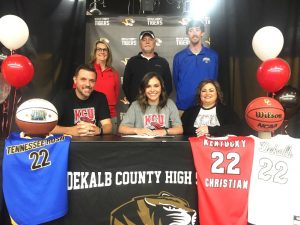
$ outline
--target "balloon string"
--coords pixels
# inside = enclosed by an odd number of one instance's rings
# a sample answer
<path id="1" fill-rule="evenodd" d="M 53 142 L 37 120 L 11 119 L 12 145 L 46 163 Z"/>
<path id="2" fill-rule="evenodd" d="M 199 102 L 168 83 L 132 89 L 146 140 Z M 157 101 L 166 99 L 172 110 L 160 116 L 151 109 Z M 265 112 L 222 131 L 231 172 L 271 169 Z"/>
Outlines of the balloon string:
<path id="1" fill-rule="evenodd" d="M 6 107 L 5 111 L 6 110 L 5 126 L 6 131 L 8 126 L 8 122 L 9 108 L 9 100 L 6 100 L 7 104 Z"/>
<path id="2" fill-rule="evenodd" d="M 267 97 L 275 98 L 275 93 L 273 92 L 267 92 Z"/>
<path id="3" fill-rule="evenodd" d="M 5 109 L 6 101 L 8 100 L 5 100 L 2 105 L 2 119 L 1 128 L 2 132 L 0 133 L 4 134 L 5 126 L 5 115 L 4 117 L 5 113 L 6 107 Z"/>
<path id="4" fill-rule="evenodd" d="M 284 134 L 288 134 L 287 130 L 288 126 L 288 120 L 283 121 L 285 122 L 284 125 Z"/>
<path id="5" fill-rule="evenodd" d="M 5 131 L 7 130 L 8 124 L 8 119 L 9 111 L 8 113 L 9 107 L 9 98 L 8 98 L 3 102 L 2 107 L 2 112 L 3 116 L 2 121 L 1 127 L 2 125 L 2 135 L 3 133 L 2 137 L 6 136 L 3 134 L 7 133 Z"/>
<path id="6" fill-rule="evenodd" d="M 10 133 L 12 125 L 12 123 L 14 115 L 14 109 L 16 101 L 16 91 L 17 93 L 16 88 L 14 88 L 14 93 L 13 102 L 11 114 L 9 126 L 8 133 Z"/>

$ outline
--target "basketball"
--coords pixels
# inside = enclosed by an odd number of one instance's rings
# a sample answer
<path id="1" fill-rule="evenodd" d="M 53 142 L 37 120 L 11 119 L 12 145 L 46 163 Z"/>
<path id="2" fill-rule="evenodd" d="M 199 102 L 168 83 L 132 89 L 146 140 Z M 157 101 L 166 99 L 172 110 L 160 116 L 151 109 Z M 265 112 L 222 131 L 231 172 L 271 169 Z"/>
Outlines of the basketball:
<path id="1" fill-rule="evenodd" d="M 16 112 L 16 123 L 20 130 L 24 132 L 26 135 L 33 136 L 45 136 L 56 126 L 58 118 L 58 114 L 56 109 L 54 105 L 48 101 L 43 99 L 36 98 L 32 99 L 26 101 L 19 106 Z"/>
<path id="2" fill-rule="evenodd" d="M 260 132 L 268 132 L 273 131 L 279 128 L 281 125 L 284 119 L 284 110 L 281 104 L 276 100 L 272 98 L 266 97 L 260 97 L 251 101 L 248 105 L 245 111 L 245 118 L 249 126 L 253 129 Z"/>

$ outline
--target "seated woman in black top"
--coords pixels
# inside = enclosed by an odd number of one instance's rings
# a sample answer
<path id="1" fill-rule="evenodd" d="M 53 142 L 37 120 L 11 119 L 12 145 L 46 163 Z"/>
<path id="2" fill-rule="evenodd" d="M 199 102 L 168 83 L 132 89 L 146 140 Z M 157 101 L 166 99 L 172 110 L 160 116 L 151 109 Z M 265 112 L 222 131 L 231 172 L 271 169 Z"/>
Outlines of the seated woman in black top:
<path id="1" fill-rule="evenodd" d="M 220 86 L 218 82 L 213 80 L 203 80 L 198 87 L 197 96 L 198 105 L 187 110 L 183 113 L 182 118 L 183 127 L 185 135 L 194 136 L 210 135 L 213 136 L 224 136 L 230 134 L 239 135 L 241 130 L 242 125 L 240 120 L 237 114 L 227 106 L 223 105 L 223 94 L 221 90 Z"/>

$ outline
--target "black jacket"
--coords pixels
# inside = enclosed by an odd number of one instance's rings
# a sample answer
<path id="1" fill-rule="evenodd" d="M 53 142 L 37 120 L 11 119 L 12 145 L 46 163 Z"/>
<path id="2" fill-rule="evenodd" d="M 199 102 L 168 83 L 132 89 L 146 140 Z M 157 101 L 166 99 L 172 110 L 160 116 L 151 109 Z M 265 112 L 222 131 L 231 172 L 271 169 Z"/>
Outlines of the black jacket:
<path id="1" fill-rule="evenodd" d="M 220 126 L 210 127 L 208 127 L 209 131 L 209 134 L 216 137 L 225 136 L 229 134 L 236 135 L 240 135 L 242 131 L 242 123 L 238 116 L 231 108 L 220 103 L 219 102 L 216 106 L 216 112 L 218 120 L 220 124 Z M 194 107 L 190 108 L 184 112 L 181 119 L 182 119 L 184 134 L 190 136 L 196 136 L 195 130 L 198 129 L 194 127 L 194 123 L 201 108 L 199 105 Z"/>
<path id="2" fill-rule="evenodd" d="M 137 98 L 140 83 L 146 73 L 151 72 L 155 72 L 163 78 L 166 91 L 169 96 L 172 90 L 172 80 L 170 68 L 168 63 L 166 59 L 159 56 L 155 52 L 155 56 L 149 60 L 141 56 L 141 52 L 139 54 L 130 58 L 127 63 L 125 69 L 123 79 L 123 83 L 122 87 L 125 95 L 131 103 Z"/>

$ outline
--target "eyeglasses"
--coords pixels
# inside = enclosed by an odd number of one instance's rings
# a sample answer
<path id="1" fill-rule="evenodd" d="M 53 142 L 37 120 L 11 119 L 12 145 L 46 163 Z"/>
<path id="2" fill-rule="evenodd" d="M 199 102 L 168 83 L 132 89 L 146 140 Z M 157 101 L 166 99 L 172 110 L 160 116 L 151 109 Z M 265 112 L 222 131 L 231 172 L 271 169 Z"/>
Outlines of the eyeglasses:
<path id="1" fill-rule="evenodd" d="M 96 48 L 96 51 L 103 52 L 108 52 L 108 49 L 106 48 Z"/>

